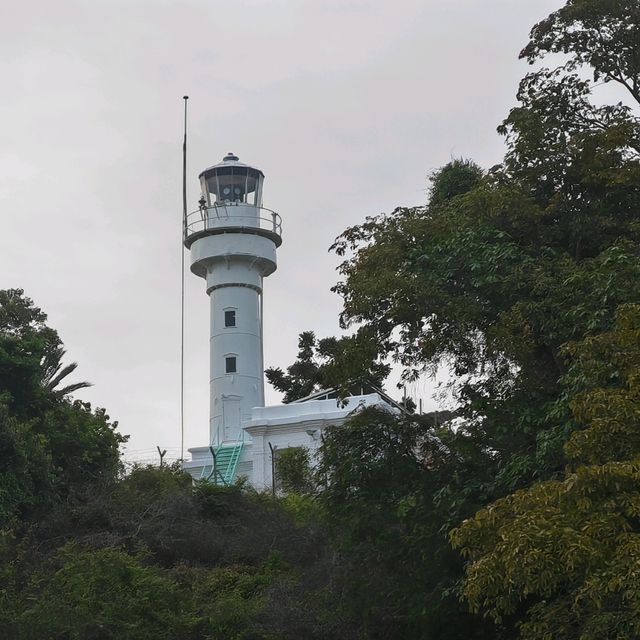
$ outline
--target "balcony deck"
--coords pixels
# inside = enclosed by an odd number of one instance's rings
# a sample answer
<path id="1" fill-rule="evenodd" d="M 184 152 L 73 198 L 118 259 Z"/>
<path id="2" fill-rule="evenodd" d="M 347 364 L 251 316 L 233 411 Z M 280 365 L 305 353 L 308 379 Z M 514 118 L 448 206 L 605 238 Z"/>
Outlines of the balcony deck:
<path id="1" fill-rule="evenodd" d="M 188 249 L 199 238 L 210 235 L 229 233 L 246 233 L 264 236 L 269 238 L 279 247 L 282 242 L 282 221 L 280 215 L 272 210 L 243 203 L 217 204 L 208 208 L 204 207 L 187 215 L 184 226 L 184 244 Z"/>

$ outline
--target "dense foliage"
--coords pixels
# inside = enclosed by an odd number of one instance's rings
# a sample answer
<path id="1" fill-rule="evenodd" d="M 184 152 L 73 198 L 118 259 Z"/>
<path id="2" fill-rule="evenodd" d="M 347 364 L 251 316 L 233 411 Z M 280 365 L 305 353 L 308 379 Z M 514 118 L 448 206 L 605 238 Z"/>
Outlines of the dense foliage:
<path id="1" fill-rule="evenodd" d="M 311 457 L 308 449 L 301 447 L 290 447 L 277 452 L 275 467 L 275 473 L 281 491 L 287 494 L 295 493 L 304 495 L 312 491 L 314 483 L 312 476 Z"/>
<path id="2" fill-rule="evenodd" d="M 465 593 L 475 610 L 486 608 L 497 621 L 526 603 L 526 614 L 522 620 L 522 637 L 527 639 L 548 638 L 561 639 L 637 638 L 640 634 L 640 439 L 640 306 L 632 305 L 619 309 L 616 326 L 610 331 L 566 347 L 574 361 L 565 379 L 571 398 L 571 406 L 579 426 L 564 445 L 569 463 L 561 479 L 538 483 L 494 503 L 452 533 L 454 542 L 473 560 L 468 570 Z"/>
<path id="3" fill-rule="evenodd" d="M 580 64 L 593 64 L 591 75 L 632 87 L 638 84 L 638 2 L 592 2 L 575 0 L 535 28 L 524 54 L 534 61 L 548 51 L 562 50 L 569 58 L 561 68 L 539 70 L 524 77 L 518 95 L 520 102 L 501 127 L 509 147 L 503 164 L 481 178 L 477 166 L 455 161 L 433 175 L 432 198 L 425 207 L 401 208 L 346 230 L 333 246 L 345 259 L 340 268 L 343 279 L 335 288 L 344 297 L 343 325 L 355 325 L 375 343 L 381 355 L 392 354 L 405 368 L 406 378 L 446 363 L 458 380 L 457 397 L 468 433 L 474 433 L 491 456 L 500 493 L 561 472 L 565 461 L 561 446 L 573 424 L 567 405 L 562 403 L 562 377 L 567 369 L 562 345 L 611 328 L 618 305 L 640 300 L 639 224 L 640 182 L 638 105 L 601 104 Z M 606 38 L 596 46 L 592 39 Z"/>
<path id="4" fill-rule="evenodd" d="M 119 446 L 126 439 L 115 430 L 117 425 L 111 422 L 103 409 L 93 410 L 89 404 L 71 400 L 67 393 L 87 384 L 79 383 L 58 388 L 59 384 L 76 366 L 60 367 L 60 359 L 64 353 L 58 334 L 46 325 L 46 316 L 19 289 L 0 291 L 0 452 L 0 528 L 10 523 L 13 518 L 36 513 L 54 502 L 68 499 L 78 492 L 85 492 L 88 486 L 113 480 L 120 469 Z"/>
<path id="5" fill-rule="evenodd" d="M 69 504 L 59 505 L 30 525 L 27 533 L 4 534 L 0 554 L 0 630 L 2 637 L 30 640 L 37 638 L 117 638 L 133 639 L 153 637 L 178 639 L 269 638 L 276 632 L 285 637 L 332 637 L 305 627 L 311 623 L 303 616 L 289 622 L 269 613 L 274 598 L 279 599 L 278 606 L 295 610 L 305 593 L 295 568 L 320 564 L 324 548 L 309 531 L 298 528 L 284 510 L 267 498 L 245 492 L 239 487 L 222 488 L 204 484 L 193 487 L 190 476 L 172 468 L 136 468 L 122 480 Z M 279 596 L 285 592 L 292 604 Z M 306 615 L 314 616 L 312 606 Z"/>
<path id="6" fill-rule="evenodd" d="M 458 582 L 463 566 L 462 558 L 450 547 L 447 533 L 454 524 L 474 513 L 485 501 L 481 486 L 488 477 L 479 457 L 459 455 L 468 446 L 467 437 L 437 423 L 434 416 L 403 416 L 370 407 L 358 413 L 343 427 L 326 431 L 316 478 L 320 489 L 317 500 L 333 543 L 340 552 L 343 573 L 338 577 L 345 595 L 345 606 L 352 616 L 362 621 L 364 637 L 373 639 L 402 638 L 456 639 L 461 638 L 501 638 L 502 628 L 469 613 L 459 600 Z"/>

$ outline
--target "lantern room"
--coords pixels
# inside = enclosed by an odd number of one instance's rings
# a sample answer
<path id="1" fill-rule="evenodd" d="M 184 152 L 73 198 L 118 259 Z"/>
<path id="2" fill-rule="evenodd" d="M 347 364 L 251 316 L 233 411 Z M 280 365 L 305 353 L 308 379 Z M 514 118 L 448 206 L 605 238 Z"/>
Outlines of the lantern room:
<path id="1" fill-rule="evenodd" d="M 230 153 L 223 158 L 222 162 L 204 170 L 199 176 L 202 192 L 202 197 L 207 206 L 242 204 L 261 207 L 262 203 L 262 188 L 264 177 L 262 171 L 240 162 L 238 156 Z"/>

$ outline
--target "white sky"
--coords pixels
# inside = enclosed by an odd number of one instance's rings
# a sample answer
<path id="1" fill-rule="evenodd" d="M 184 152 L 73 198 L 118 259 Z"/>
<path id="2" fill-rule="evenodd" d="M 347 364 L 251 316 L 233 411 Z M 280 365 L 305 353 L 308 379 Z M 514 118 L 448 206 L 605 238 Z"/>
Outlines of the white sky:
<path id="1" fill-rule="evenodd" d="M 494 130 L 515 103 L 516 85 L 528 66 L 516 58 L 532 25 L 562 4 L 562 0 L 180 0 L 108 0 L 13 3 L 4 0 L 0 28 L 0 76 L 4 89 L 0 103 L 0 288 L 21 287 L 45 312 L 67 346 L 69 359 L 79 361 L 78 377 L 96 385 L 78 395 L 107 410 L 131 438 L 129 449 L 139 456 L 156 445 L 172 449 L 179 446 L 179 364 L 182 95 L 190 95 L 189 210 L 197 208 L 197 174 L 230 151 L 266 173 L 264 205 L 281 213 L 285 230 L 278 271 L 265 281 L 265 364 L 285 367 L 294 360 L 298 333 L 311 328 L 321 337 L 337 334 L 340 299 L 328 290 L 336 281 L 337 258 L 326 250 L 341 230 L 373 214 L 426 200 L 426 175 L 453 157 L 470 157 L 487 168 L 502 159 L 503 142 Z M 208 302 L 202 280 L 187 273 L 186 402 L 186 446 L 205 445 L 208 435 Z M 409 390 L 423 397 L 426 408 L 435 407 L 430 383 Z M 267 388 L 267 403 L 277 402 L 279 396 Z"/>

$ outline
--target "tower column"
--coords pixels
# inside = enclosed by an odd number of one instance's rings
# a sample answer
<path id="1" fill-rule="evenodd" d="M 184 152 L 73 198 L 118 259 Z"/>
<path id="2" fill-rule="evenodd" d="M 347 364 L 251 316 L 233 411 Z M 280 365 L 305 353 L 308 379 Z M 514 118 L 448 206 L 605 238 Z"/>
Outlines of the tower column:
<path id="1" fill-rule="evenodd" d="M 239 440 L 243 435 L 243 425 L 250 419 L 252 408 L 264 406 L 264 375 L 262 333 L 263 279 L 277 269 L 276 249 L 281 243 L 280 217 L 276 213 L 261 207 L 263 173 L 240 162 L 230 153 L 221 163 L 202 172 L 200 179 L 203 188 L 200 209 L 187 217 L 185 228 L 185 246 L 191 250 L 191 271 L 206 280 L 206 288 L 210 300 L 210 444 L 214 446 Z"/>
<path id="2" fill-rule="evenodd" d="M 237 440 L 240 436 L 241 425 L 250 418 L 252 408 L 264 405 L 264 384 L 262 366 L 262 353 L 260 303 L 262 292 L 251 286 L 226 285 L 210 291 L 211 317 L 210 348 L 210 428 L 211 442 L 215 445 L 226 441 Z"/>

